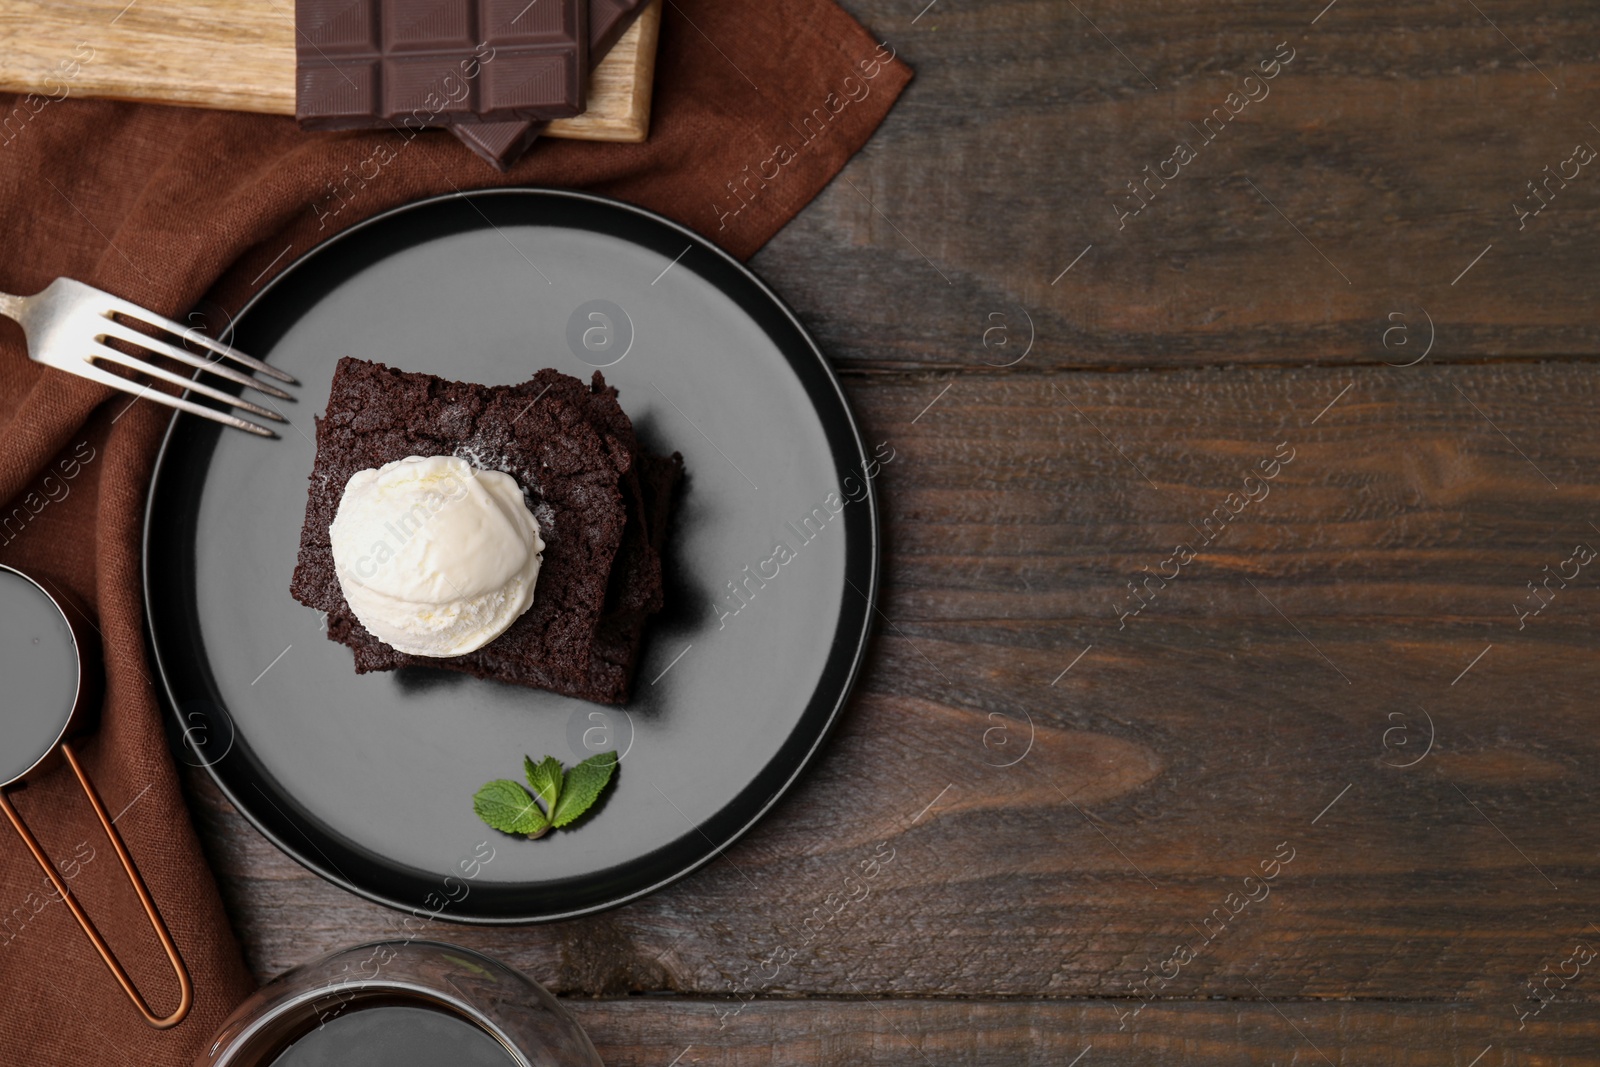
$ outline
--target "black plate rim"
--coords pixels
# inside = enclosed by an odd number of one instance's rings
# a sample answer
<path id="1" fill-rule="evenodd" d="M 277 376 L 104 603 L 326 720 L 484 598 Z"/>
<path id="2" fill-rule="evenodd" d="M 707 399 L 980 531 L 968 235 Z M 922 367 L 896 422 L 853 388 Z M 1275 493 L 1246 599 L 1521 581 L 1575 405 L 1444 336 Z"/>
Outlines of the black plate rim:
<path id="1" fill-rule="evenodd" d="M 854 633 L 840 633 L 850 623 L 842 617 L 834 641 L 850 640 L 849 661 L 825 720 L 816 727 L 810 744 L 775 790 L 702 855 L 654 881 L 599 902 L 567 910 L 509 915 L 457 909 L 422 910 L 416 903 L 398 899 L 339 873 L 330 861 L 321 862 L 264 821 L 219 770 L 230 754 L 200 763 L 215 786 L 257 831 L 300 866 L 354 895 L 389 908 L 464 925 L 510 926 L 562 921 L 610 910 L 657 892 L 712 862 L 759 823 L 793 788 L 816 761 L 837 726 L 859 680 L 868 652 L 881 581 L 881 521 L 875 478 L 863 478 L 867 548 L 864 561 L 846 556 L 846 582 L 853 570 L 866 580 L 860 622 Z M 712 255 L 754 289 L 788 323 L 838 404 L 835 414 L 818 416 L 847 434 L 859 464 L 871 462 L 860 429 L 837 374 L 815 341 L 786 302 L 742 262 L 699 233 L 663 215 L 617 199 L 574 190 L 540 187 L 508 187 L 451 192 L 396 205 L 339 232 L 297 257 L 246 301 L 232 320 L 240 320 L 308 262 L 347 239 L 409 213 L 437 205 L 491 198 L 548 197 L 617 210 L 675 231 L 695 248 Z M 174 441 L 183 428 L 196 425 L 222 432 L 222 426 L 175 410 L 163 434 L 148 487 L 141 540 L 144 622 L 169 740 L 176 756 L 189 739 L 172 677 L 158 641 L 152 567 L 155 506 Z M 718 818 L 739 803 L 737 796 L 710 818 Z M 795 354 L 780 344 L 779 351 L 792 366 Z M 703 831 L 704 822 L 678 840 Z"/>

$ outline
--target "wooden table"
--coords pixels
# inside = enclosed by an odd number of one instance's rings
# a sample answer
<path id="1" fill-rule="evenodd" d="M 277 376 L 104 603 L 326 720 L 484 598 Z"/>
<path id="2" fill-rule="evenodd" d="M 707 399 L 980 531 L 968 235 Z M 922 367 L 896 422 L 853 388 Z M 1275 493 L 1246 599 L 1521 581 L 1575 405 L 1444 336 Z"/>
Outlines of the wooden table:
<path id="1" fill-rule="evenodd" d="M 447 928 L 449 937 L 508 959 L 565 997 L 610 1064 L 1448 1064 L 1600 1063 L 1600 829 L 1596 564 L 1581 562 L 1600 541 L 1596 278 L 1600 172 L 1573 159 L 1575 144 L 1599 145 L 1600 8 L 1526 1 L 1128 3 L 851 0 L 851 9 L 913 64 L 918 77 L 871 144 L 752 264 L 795 308 L 840 368 L 868 438 L 897 450 L 884 476 L 887 575 L 880 632 L 859 692 L 820 767 L 757 829 L 709 868 L 644 901 L 582 921 L 523 929 Z M 396 916 L 326 885 L 277 852 L 196 777 L 195 806 L 252 967 L 264 977 L 331 948 L 392 931 Z"/>

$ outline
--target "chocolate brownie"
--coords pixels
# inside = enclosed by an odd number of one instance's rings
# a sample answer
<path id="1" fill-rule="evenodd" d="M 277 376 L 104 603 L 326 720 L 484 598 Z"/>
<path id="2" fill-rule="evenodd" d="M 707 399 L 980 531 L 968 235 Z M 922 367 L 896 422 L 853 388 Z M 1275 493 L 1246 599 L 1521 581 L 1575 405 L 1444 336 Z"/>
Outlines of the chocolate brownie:
<path id="1" fill-rule="evenodd" d="M 682 476 L 682 458 L 676 451 L 670 458 L 641 454 L 637 457 L 642 491 L 641 511 L 630 511 L 626 532 L 613 573 L 613 585 L 624 570 L 638 577 L 644 571 L 646 561 L 654 561 L 654 588 L 648 591 L 655 606 L 645 610 L 635 607 L 614 611 L 600 618 L 591 649 L 587 684 L 559 691 L 566 695 L 599 703 L 620 704 L 629 698 L 645 626 L 662 603 L 660 553 L 670 518 L 675 489 Z M 448 667 L 448 661 L 401 656 L 407 663 Z M 631 570 L 624 565 L 625 558 L 633 561 Z M 358 621 L 353 625 L 364 634 Z M 343 636 L 335 639 L 351 643 Z"/>
<path id="2" fill-rule="evenodd" d="M 636 471 L 637 445 L 630 423 L 598 371 L 590 385 L 548 368 L 521 385 L 489 387 L 396 370 L 376 363 L 346 357 L 337 365 L 326 415 L 316 422 L 317 451 L 292 593 L 301 602 L 328 613 L 328 636 L 353 648 L 358 673 L 408 666 L 438 667 L 579 696 L 605 692 L 621 700 L 632 665 L 613 655 L 597 676 L 593 664 L 598 628 L 606 611 L 614 564 L 647 580 L 638 591 L 611 595 L 615 627 L 659 603 L 659 541 L 652 542 L 643 528 L 625 545 L 630 509 L 642 516 L 646 491 Z M 370 635 L 346 605 L 333 565 L 328 529 L 351 474 L 412 455 L 458 455 L 481 467 L 505 471 L 517 481 L 538 520 L 546 546 L 532 606 L 498 638 L 470 654 L 446 658 L 407 656 Z M 654 566 L 655 586 L 647 585 Z"/>

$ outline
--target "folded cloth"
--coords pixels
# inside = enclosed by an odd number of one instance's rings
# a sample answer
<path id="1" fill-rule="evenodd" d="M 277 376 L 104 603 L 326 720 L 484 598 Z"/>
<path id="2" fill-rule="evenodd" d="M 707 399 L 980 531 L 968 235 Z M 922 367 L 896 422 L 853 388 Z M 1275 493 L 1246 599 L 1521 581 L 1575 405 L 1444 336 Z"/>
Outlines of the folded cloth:
<path id="1" fill-rule="evenodd" d="M 275 273 L 330 234 L 394 205 L 453 190 L 505 185 L 578 187 L 642 205 L 689 225 L 740 258 L 749 256 L 825 186 L 878 125 L 912 73 L 830 0 L 795 0 L 781 5 L 671 0 L 664 11 L 651 138 L 638 146 L 545 140 L 504 176 L 487 169 L 446 131 L 303 134 L 291 119 L 40 96 L 0 96 L 0 291 L 32 294 L 60 275 L 76 278 L 213 332 Z M 164 736 L 142 629 L 140 531 L 149 473 L 169 409 L 31 363 L 19 328 L 6 321 L 0 331 L 0 559 L 76 593 L 103 634 L 106 686 L 102 724 L 79 748 L 195 979 L 196 1005 L 185 1022 L 162 1034 L 145 1026 L 13 832 L 0 830 L 0 1064 L 187 1064 L 253 983 L 193 829 Z M 10 795 L 158 1014 L 176 1004 L 176 983 L 114 855 L 67 768 Z"/>

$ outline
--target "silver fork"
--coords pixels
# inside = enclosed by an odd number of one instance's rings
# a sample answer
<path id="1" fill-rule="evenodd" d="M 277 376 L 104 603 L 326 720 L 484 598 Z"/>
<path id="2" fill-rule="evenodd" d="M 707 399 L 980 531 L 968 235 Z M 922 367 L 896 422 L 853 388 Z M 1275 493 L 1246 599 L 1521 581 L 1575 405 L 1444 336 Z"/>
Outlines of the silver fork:
<path id="1" fill-rule="evenodd" d="M 0 293 L 0 314 L 22 324 L 31 360 L 208 419 L 269 438 L 277 436 L 270 428 L 162 391 L 104 368 L 100 363 L 110 363 L 268 419 L 286 423 L 287 419 L 280 413 L 108 346 L 105 342 L 113 338 L 280 399 L 292 399 L 292 394 L 220 362 L 226 359 L 291 385 L 298 383 L 292 376 L 189 328 L 98 289 L 61 277 L 33 296 L 17 296 Z M 207 359 L 181 346 L 153 337 L 115 319 L 114 314 L 150 326 L 182 340 L 192 341 L 214 354 Z"/>

